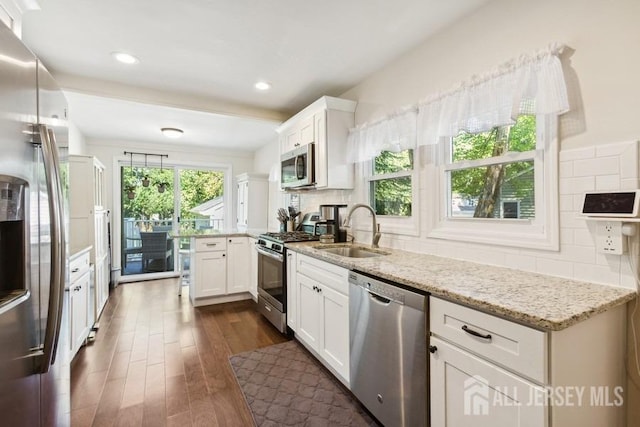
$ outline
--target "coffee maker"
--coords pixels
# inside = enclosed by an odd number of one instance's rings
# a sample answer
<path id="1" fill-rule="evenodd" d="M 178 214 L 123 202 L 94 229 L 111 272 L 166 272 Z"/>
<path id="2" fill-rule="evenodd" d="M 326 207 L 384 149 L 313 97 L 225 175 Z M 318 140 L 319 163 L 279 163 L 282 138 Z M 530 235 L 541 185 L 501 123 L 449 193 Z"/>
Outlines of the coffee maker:
<path id="1" fill-rule="evenodd" d="M 346 230 L 340 228 L 344 214 L 344 210 L 348 206 L 345 204 L 324 204 L 319 206 L 320 216 L 320 220 L 315 223 L 314 234 L 318 234 L 318 231 L 323 225 L 325 229 L 325 234 L 329 234 L 333 235 L 333 242 L 347 242 Z"/>

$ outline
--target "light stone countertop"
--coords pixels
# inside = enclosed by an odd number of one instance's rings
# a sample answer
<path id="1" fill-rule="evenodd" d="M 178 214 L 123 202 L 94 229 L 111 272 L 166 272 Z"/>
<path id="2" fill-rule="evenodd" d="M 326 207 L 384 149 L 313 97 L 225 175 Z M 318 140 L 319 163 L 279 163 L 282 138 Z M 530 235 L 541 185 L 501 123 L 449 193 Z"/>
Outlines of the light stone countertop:
<path id="1" fill-rule="evenodd" d="M 190 238 L 225 237 L 239 237 L 246 236 L 255 238 L 259 235 L 264 233 L 267 231 L 262 229 L 258 230 L 251 229 L 244 231 L 232 230 L 222 231 L 207 229 L 201 230 L 192 230 L 182 231 L 178 233 L 170 233 L 170 236 L 176 238 Z"/>
<path id="2" fill-rule="evenodd" d="M 635 290 L 590 283 L 459 260 L 386 248 L 378 249 L 388 255 L 371 258 L 351 258 L 332 254 L 313 248 L 318 247 L 345 246 L 345 244 L 320 244 L 316 242 L 287 243 L 286 247 L 296 252 L 314 257 L 349 269 L 355 270 L 388 280 L 463 304 L 537 328 L 548 331 L 561 330 L 633 299 L 636 295 Z M 353 246 L 370 248 L 366 245 L 357 244 Z"/>

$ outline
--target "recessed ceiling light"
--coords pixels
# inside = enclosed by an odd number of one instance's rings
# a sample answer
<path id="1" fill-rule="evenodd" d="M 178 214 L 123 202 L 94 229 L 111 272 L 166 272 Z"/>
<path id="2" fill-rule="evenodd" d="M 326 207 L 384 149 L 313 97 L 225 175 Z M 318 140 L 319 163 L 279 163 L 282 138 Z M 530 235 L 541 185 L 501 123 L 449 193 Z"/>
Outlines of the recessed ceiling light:
<path id="1" fill-rule="evenodd" d="M 134 64 L 140 62 L 138 58 L 130 54 L 123 52 L 112 52 L 111 55 L 118 61 L 125 64 Z"/>
<path id="2" fill-rule="evenodd" d="M 179 138 L 183 135 L 183 130 L 176 128 L 161 128 L 161 131 L 164 136 L 168 138 L 174 139 Z"/>
<path id="3" fill-rule="evenodd" d="M 255 88 L 259 90 L 264 91 L 268 90 L 271 88 L 271 84 L 265 81 L 257 81 L 259 82 L 255 83 Z"/>

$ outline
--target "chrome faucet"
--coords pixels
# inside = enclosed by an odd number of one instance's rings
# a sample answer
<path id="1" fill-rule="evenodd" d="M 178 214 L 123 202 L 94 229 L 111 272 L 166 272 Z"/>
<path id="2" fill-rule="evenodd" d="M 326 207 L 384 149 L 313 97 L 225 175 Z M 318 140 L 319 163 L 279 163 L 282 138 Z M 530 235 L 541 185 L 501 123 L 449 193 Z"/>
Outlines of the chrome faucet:
<path id="1" fill-rule="evenodd" d="M 381 236 L 379 223 L 378 225 L 375 212 L 369 205 L 363 204 L 354 204 L 350 209 L 347 214 L 346 218 L 343 223 L 343 226 L 348 226 L 351 219 L 352 214 L 356 209 L 361 207 L 369 210 L 371 214 L 372 218 L 372 241 L 371 246 L 374 248 L 379 248 L 378 243 Z"/>

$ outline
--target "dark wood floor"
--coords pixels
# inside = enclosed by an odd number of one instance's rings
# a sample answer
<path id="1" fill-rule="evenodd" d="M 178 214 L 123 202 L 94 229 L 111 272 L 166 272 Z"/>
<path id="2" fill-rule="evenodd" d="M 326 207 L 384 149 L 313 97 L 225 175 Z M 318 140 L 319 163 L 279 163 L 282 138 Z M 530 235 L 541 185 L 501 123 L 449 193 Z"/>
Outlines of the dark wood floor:
<path id="1" fill-rule="evenodd" d="M 123 284 L 114 290 L 100 320 L 100 328 L 95 342 L 81 349 L 72 363 L 71 388 L 72 426 L 248 426 L 254 423 L 228 363 L 229 355 L 287 341 L 264 318 L 255 312 L 252 300 L 193 309 L 185 292 L 181 298 L 177 296 L 175 279 Z"/>

